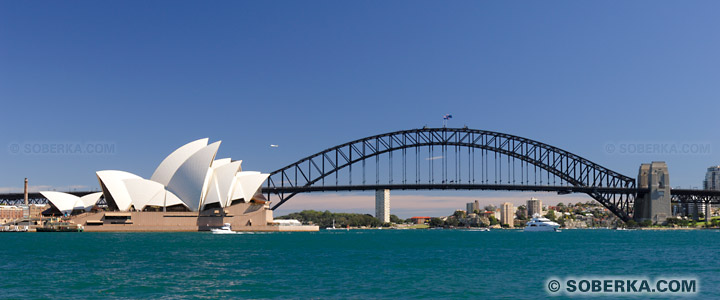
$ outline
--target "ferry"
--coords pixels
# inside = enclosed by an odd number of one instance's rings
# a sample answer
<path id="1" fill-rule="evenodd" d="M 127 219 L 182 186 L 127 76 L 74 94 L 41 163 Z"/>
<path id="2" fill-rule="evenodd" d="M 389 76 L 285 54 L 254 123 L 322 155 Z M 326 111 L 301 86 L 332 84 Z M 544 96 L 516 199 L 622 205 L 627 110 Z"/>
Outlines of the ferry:
<path id="1" fill-rule="evenodd" d="M 84 228 L 82 225 L 76 224 L 70 222 L 58 220 L 53 218 L 53 219 L 44 222 L 43 227 L 37 227 L 36 230 L 38 232 L 83 232 Z"/>
<path id="2" fill-rule="evenodd" d="M 534 214 L 532 220 L 526 224 L 524 231 L 532 232 L 539 231 L 560 232 L 559 224 L 539 215 L 540 214 Z"/>

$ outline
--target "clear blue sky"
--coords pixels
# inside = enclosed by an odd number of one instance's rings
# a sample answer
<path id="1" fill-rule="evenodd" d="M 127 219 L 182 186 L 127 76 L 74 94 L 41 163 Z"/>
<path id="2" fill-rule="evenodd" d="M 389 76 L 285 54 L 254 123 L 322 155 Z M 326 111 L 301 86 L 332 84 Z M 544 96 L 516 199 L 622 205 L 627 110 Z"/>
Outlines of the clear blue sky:
<path id="1" fill-rule="evenodd" d="M 119 168 L 148 178 L 165 155 L 186 142 L 203 137 L 223 141 L 218 156 L 242 159 L 244 170 L 271 171 L 326 148 L 361 137 L 397 130 L 441 125 L 444 113 L 454 114 L 449 126 L 494 130 L 542 141 L 575 153 L 627 175 L 635 176 L 640 163 L 661 160 L 669 162 L 672 186 L 700 186 L 707 166 L 720 164 L 718 113 L 720 106 L 720 1 L 191 1 L 0 1 L 0 101 L 4 118 L 0 130 L 0 188 L 21 189 L 23 177 L 29 177 L 33 186 L 64 188 L 71 186 L 98 187 L 94 171 Z M 53 155 L 12 153 L 9 145 L 104 142 L 116 146 L 114 153 L 99 155 Z M 700 153 L 609 154 L 605 146 L 629 143 L 712 145 L 711 150 Z"/>

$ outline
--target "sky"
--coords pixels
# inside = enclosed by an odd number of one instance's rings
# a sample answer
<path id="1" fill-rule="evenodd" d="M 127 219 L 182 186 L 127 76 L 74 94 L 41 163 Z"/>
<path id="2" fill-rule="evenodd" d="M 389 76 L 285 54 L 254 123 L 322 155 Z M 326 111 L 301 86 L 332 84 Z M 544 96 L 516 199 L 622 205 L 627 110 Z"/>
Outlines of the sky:
<path id="1" fill-rule="evenodd" d="M 561 148 L 634 178 L 641 163 L 667 161 L 672 187 L 701 187 L 706 167 L 720 164 L 720 134 L 717 114 L 720 107 L 720 17 L 720 1 L 140 1 L 0 1 L 0 103 L 3 114 L 0 135 L 0 192 L 22 191 L 23 178 L 29 178 L 32 189 L 83 190 L 99 188 L 94 171 L 110 169 L 124 170 L 148 178 L 166 155 L 187 142 L 204 137 L 223 141 L 217 156 L 243 159 L 243 169 L 270 172 L 317 152 L 351 140 L 392 131 L 442 125 L 442 115 L 453 114 L 448 126 L 490 130 L 522 136 Z M 498 205 L 506 200 L 518 204 L 534 195 L 550 203 L 591 200 L 581 195 L 450 191 L 393 191 L 392 212 L 404 218 L 417 214 L 446 215 L 475 199 Z M 373 213 L 373 192 L 300 195 L 276 211 L 276 215 L 304 209 Z"/>

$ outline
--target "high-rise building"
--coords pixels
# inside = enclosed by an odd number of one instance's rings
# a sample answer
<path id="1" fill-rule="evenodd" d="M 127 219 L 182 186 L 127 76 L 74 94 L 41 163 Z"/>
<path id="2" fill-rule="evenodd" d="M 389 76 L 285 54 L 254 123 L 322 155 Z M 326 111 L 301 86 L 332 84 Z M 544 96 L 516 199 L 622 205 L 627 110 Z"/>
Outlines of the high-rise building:
<path id="1" fill-rule="evenodd" d="M 514 221 L 514 214 L 515 210 L 512 203 L 506 202 L 502 204 L 501 209 L 501 224 L 506 224 L 510 226 L 511 227 L 513 227 Z"/>
<path id="2" fill-rule="evenodd" d="M 531 217 L 535 214 L 539 214 L 542 215 L 542 201 L 538 199 L 534 198 L 531 198 L 531 199 L 527 201 L 527 206 L 526 210 L 529 217 Z"/>
<path id="3" fill-rule="evenodd" d="M 381 222 L 386 223 L 390 222 L 390 189 L 385 189 L 383 190 L 376 190 L 376 207 L 375 205 L 376 213 L 376 218 L 380 220 Z"/>
<path id="4" fill-rule="evenodd" d="M 703 188 L 706 190 L 720 190 L 720 166 L 710 166 L 707 170 L 703 184 Z M 686 213 L 689 215 L 693 215 L 696 210 L 698 214 L 701 213 L 705 216 L 706 212 L 712 212 L 711 206 L 710 204 L 694 203 L 688 203 L 688 210 Z"/>
<path id="5" fill-rule="evenodd" d="M 466 203 L 466 207 L 467 215 L 474 213 L 475 211 L 479 211 L 479 204 L 478 200 L 473 201 L 475 202 Z"/>
<path id="6" fill-rule="evenodd" d="M 720 166 L 713 166 L 708 168 L 706 174 L 704 182 L 704 189 L 709 190 L 720 190 Z"/>

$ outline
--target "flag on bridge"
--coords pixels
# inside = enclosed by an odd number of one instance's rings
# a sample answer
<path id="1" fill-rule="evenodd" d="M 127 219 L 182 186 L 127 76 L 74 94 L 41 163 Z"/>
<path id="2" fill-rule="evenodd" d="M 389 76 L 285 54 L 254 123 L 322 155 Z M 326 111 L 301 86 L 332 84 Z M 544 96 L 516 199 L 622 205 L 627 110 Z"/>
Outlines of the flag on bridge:
<path id="1" fill-rule="evenodd" d="M 452 118 L 452 115 L 451 114 L 447 114 L 442 117 L 444 118 L 442 119 L 447 120 Z"/>

